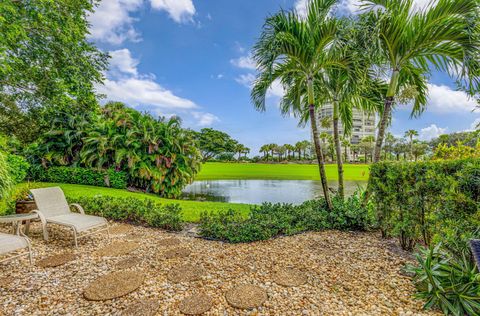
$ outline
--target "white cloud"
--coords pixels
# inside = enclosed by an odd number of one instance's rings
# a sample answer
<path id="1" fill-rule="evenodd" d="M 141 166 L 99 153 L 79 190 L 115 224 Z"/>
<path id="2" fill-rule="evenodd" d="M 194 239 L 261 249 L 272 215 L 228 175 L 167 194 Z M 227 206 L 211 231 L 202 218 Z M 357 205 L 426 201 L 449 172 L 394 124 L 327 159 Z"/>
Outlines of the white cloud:
<path id="1" fill-rule="evenodd" d="M 127 49 L 121 49 L 110 52 L 111 57 L 109 71 L 103 85 L 97 86 L 97 92 L 106 95 L 107 99 L 124 102 L 132 106 L 147 105 L 170 110 L 180 109 L 181 110 L 198 108 L 193 101 L 177 96 L 172 92 L 166 89 L 156 82 L 154 74 L 139 74 L 137 68 L 139 61 L 131 56 L 131 52 Z"/>
<path id="2" fill-rule="evenodd" d="M 195 16 L 196 10 L 192 0 L 150 0 L 151 5 L 154 9 L 166 11 L 173 20 L 178 23 L 184 23 L 192 21 L 194 14 Z"/>
<path id="3" fill-rule="evenodd" d="M 131 55 L 130 51 L 127 49 L 122 49 L 109 52 L 111 57 L 110 62 L 110 71 L 117 71 L 135 76 L 138 74 L 137 69 L 139 62 L 138 60 L 134 59 Z"/>
<path id="4" fill-rule="evenodd" d="M 254 74 L 250 73 L 246 74 L 243 74 L 239 76 L 235 79 L 237 82 L 250 89 L 252 86 L 255 79 L 256 78 Z"/>
<path id="5" fill-rule="evenodd" d="M 435 124 L 431 124 L 431 125 L 425 128 L 421 129 L 420 133 L 419 134 L 419 138 L 420 140 L 429 141 L 440 136 L 441 135 L 446 133 L 447 129 L 448 128 L 441 128 L 439 127 Z"/>
<path id="6" fill-rule="evenodd" d="M 428 110 L 437 113 L 447 113 L 470 112 L 475 108 L 477 104 L 475 100 L 471 98 L 469 98 L 467 94 L 461 91 L 456 91 L 447 86 L 443 85 L 428 84 Z"/>
<path id="7" fill-rule="evenodd" d="M 362 12 L 360 5 L 365 1 L 359 0 L 339 0 L 337 7 L 337 11 L 342 14 L 358 14 Z M 294 7 L 297 12 L 302 16 L 306 16 L 307 12 L 306 10 L 307 4 L 309 0 L 296 0 Z M 417 11 L 421 10 L 425 8 L 430 4 L 431 0 L 413 0 L 413 11 Z"/>
<path id="8" fill-rule="evenodd" d="M 276 97 L 280 98 L 284 96 L 284 90 L 279 80 L 275 80 L 271 86 L 267 93 L 267 97 Z"/>
<path id="9" fill-rule="evenodd" d="M 151 78 L 142 78 L 133 77 L 114 80 L 106 79 L 103 86 L 99 86 L 97 89 L 98 92 L 106 95 L 109 100 L 121 101 L 133 106 L 137 106 L 142 104 L 146 105 L 150 105 L 162 108 L 171 109 L 190 109 L 197 108 L 196 104 L 190 100 L 179 97 L 175 95 L 170 91 L 161 86 Z"/>
<path id="10" fill-rule="evenodd" d="M 210 113 L 198 112 L 192 112 L 192 116 L 197 120 L 197 125 L 200 126 L 209 126 L 216 122 L 220 121 L 220 119 L 216 116 Z"/>
<path id="11" fill-rule="evenodd" d="M 252 70 L 256 70 L 256 64 L 252 57 L 249 55 L 247 56 L 243 56 L 239 58 L 230 60 L 230 63 L 236 67 L 246 69 Z"/>
<path id="12" fill-rule="evenodd" d="M 138 10 L 143 5 L 143 0 L 105 0 L 100 2 L 100 5 L 96 8 L 95 12 L 88 17 L 90 24 L 90 37 L 91 39 L 100 41 L 115 45 L 118 45 L 127 40 L 137 42 L 140 40 L 140 34 L 134 29 L 133 24 L 136 20 L 130 16 L 130 13 Z"/>

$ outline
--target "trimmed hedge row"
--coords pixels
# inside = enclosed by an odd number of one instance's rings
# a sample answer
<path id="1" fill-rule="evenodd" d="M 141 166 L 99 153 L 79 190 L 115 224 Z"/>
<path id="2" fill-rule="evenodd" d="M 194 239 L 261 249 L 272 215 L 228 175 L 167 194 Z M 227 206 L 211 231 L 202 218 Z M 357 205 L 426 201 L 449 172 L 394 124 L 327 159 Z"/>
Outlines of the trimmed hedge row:
<path id="1" fill-rule="evenodd" d="M 181 212 L 181 207 L 177 204 L 161 204 L 150 199 L 122 198 L 98 195 L 94 197 L 67 197 L 69 203 L 77 203 L 83 206 L 85 212 L 105 217 L 109 219 L 123 221 L 136 224 L 160 228 L 173 231 L 180 231 L 183 227 Z"/>
<path id="2" fill-rule="evenodd" d="M 362 206 L 362 199 L 360 193 L 344 200 L 335 196 L 332 201 L 334 206 L 333 211 L 328 211 L 324 199 L 308 201 L 300 205 L 263 203 L 263 205 L 252 207 L 248 218 L 244 219 L 238 211 L 230 210 L 217 213 L 203 213 L 200 222 L 200 233 L 203 237 L 225 241 L 233 243 L 250 242 L 269 239 L 281 235 L 291 235 L 309 231 L 319 231 L 328 229 L 349 230 L 368 230 L 376 226 L 372 205 Z"/>
<path id="3" fill-rule="evenodd" d="M 127 175 L 125 172 L 117 171 L 111 169 L 105 170 L 99 170 L 76 167 L 51 167 L 47 169 L 41 167 L 35 170 L 31 170 L 30 174 L 31 180 L 46 182 L 60 183 L 79 184 L 122 189 L 127 188 Z"/>
<path id="4" fill-rule="evenodd" d="M 384 235 L 398 237 L 403 248 L 410 250 L 418 243 L 430 245 L 440 242 L 450 242 L 467 239 L 480 225 L 480 159 L 468 159 L 452 161 L 437 161 L 410 163 L 382 162 L 372 165 L 370 173 L 369 187 L 373 195 L 380 226 Z"/>

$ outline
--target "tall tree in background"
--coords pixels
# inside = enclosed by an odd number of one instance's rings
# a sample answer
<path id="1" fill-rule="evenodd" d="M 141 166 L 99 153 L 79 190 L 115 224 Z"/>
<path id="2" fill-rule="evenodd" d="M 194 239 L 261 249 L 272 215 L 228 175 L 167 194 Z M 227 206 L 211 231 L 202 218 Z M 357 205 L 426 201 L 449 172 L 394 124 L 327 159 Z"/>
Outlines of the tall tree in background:
<path id="1" fill-rule="evenodd" d="M 301 118 L 300 123 L 310 120 L 324 196 L 329 209 L 333 209 L 330 197 L 325 169 L 324 153 L 320 143 L 316 112 L 319 105 L 315 103 L 318 92 L 316 82 L 318 74 L 326 69 L 345 66 L 337 58 L 335 51 L 338 21 L 330 16 L 330 12 L 336 1 L 332 0 L 313 0 L 308 3 L 305 19 L 294 11 L 282 11 L 270 17 L 266 21 L 259 39 L 254 47 L 253 56 L 259 71 L 251 93 L 253 103 L 258 110 L 265 110 L 265 101 L 268 90 L 275 81 L 279 79 L 286 93 L 281 102 L 281 112 L 286 115 L 292 113 L 296 116 Z"/>
<path id="2" fill-rule="evenodd" d="M 409 139 L 410 151 L 411 156 L 413 157 L 413 138 L 419 136 L 418 131 L 412 129 L 405 131 L 405 137 Z"/>
<path id="3" fill-rule="evenodd" d="M 92 44 L 85 39 L 88 31 L 87 13 L 93 12 L 96 1 L 86 0 L 31 0 L 27 1 L 0 1 L 0 68 L 0 122 L 0 131 L 10 135 L 14 134 L 24 142 L 29 142 L 37 138 L 40 130 L 50 128 L 50 119 L 60 110 L 65 112 L 70 110 L 74 113 L 96 109 L 97 103 L 93 85 L 103 82 L 102 72 L 107 69 L 107 55 L 101 52 Z M 26 128 L 18 128 L 22 125 Z"/>
<path id="4" fill-rule="evenodd" d="M 239 153 L 236 149 L 238 142 L 231 138 L 227 133 L 212 129 L 213 128 L 204 128 L 199 132 L 193 132 L 197 145 L 201 152 L 203 157 L 203 163 L 214 157 L 223 153 L 228 153 L 226 152 L 235 153 Z"/>
<path id="5" fill-rule="evenodd" d="M 470 63 L 468 59 L 477 54 L 480 47 L 479 27 L 476 22 L 479 10 L 479 0 L 438 0 L 435 5 L 431 5 L 420 11 L 413 10 L 414 0 L 362 0 L 365 9 L 373 9 L 365 16 L 372 22 L 374 38 L 372 45 L 377 46 L 379 54 L 383 55 L 384 61 L 379 67 L 388 69 L 387 73 L 390 78 L 388 82 L 389 87 L 384 99 L 384 108 L 381 114 L 375 148 L 374 160 L 379 162 L 386 129 L 391 120 L 392 109 L 399 95 L 409 90 L 414 103 L 412 115 L 420 115 L 426 107 L 427 83 L 427 77 L 433 69 L 446 73 L 458 79 L 470 78 L 471 83 L 477 70 L 467 68 L 477 63 Z"/>

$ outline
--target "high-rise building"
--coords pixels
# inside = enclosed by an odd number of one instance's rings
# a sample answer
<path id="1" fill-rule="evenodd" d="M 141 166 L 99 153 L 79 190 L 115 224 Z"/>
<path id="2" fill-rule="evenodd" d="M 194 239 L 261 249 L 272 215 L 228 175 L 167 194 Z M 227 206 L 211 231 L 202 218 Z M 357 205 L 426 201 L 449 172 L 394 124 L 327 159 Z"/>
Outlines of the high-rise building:
<path id="1" fill-rule="evenodd" d="M 375 130 L 376 122 L 374 114 L 367 114 L 362 111 L 357 109 L 353 109 L 353 124 L 350 136 L 351 144 L 359 144 L 361 140 L 365 137 L 370 136 L 375 136 Z M 325 132 L 333 136 L 333 126 L 332 124 L 327 128 L 321 126 L 322 120 L 327 117 L 332 119 L 333 115 L 333 105 L 327 105 L 320 108 L 317 112 L 317 120 L 320 132 L 320 133 Z M 339 124 L 339 133 L 341 137 L 344 135 L 344 131 L 343 126 L 340 119 Z"/>

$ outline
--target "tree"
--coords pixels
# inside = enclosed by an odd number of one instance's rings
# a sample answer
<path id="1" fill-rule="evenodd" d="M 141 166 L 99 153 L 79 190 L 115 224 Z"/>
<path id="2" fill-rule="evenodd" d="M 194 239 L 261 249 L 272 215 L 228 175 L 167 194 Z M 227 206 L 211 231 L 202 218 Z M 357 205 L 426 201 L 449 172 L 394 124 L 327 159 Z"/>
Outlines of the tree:
<path id="1" fill-rule="evenodd" d="M 294 153 L 295 149 L 295 146 L 289 144 L 285 144 L 283 147 L 286 149 L 287 155 L 287 160 L 290 160 L 291 156 L 291 153 Z"/>
<path id="2" fill-rule="evenodd" d="M 351 147 L 351 141 L 347 138 L 343 137 L 341 141 L 341 144 L 344 149 L 344 160 L 346 161 L 350 160 L 348 158 L 348 148 Z"/>
<path id="3" fill-rule="evenodd" d="M 411 153 L 414 158 L 415 161 L 417 161 L 419 157 L 420 157 L 426 154 L 429 147 L 428 143 L 419 141 L 414 141 L 414 142 L 411 146 Z"/>
<path id="4" fill-rule="evenodd" d="M 50 127 L 51 120 L 59 110 L 64 111 L 73 108 L 72 114 L 97 109 L 97 104 L 94 85 L 103 83 L 103 73 L 107 68 L 107 55 L 96 48 L 86 37 L 89 25 L 86 16 L 94 10 L 95 1 L 85 0 L 30 0 L 28 1 L 0 1 L 0 78 L 0 121 L 22 123 L 25 128 L 19 128 L 12 124 L 2 125 L 2 131 L 10 135 L 16 135 L 24 142 L 31 142 Z"/>
<path id="5" fill-rule="evenodd" d="M 265 110 L 265 101 L 268 90 L 275 81 L 279 80 L 285 91 L 280 107 L 283 114 L 291 113 L 300 119 L 300 125 L 310 121 L 323 191 L 327 205 L 330 210 L 333 208 L 329 193 L 328 184 L 325 169 L 325 162 L 323 150 L 319 140 L 319 132 L 316 113 L 319 106 L 316 102 L 318 93 L 318 82 L 319 73 L 329 68 L 344 67 L 335 52 L 338 43 L 336 38 L 339 22 L 329 14 L 336 1 L 332 0 L 311 0 L 307 6 L 307 13 L 305 18 L 301 16 L 295 11 L 282 11 L 268 18 L 259 39 L 254 47 L 253 57 L 259 71 L 251 93 L 253 103 L 258 110 Z"/>
<path id="6" fill-rule="evenodd" d="M 379 161 L 382 147 L 387 126 L 391 120 L 391 113 L 396 101 L 402 101 L 400 97 L 403 94 L 414 100 L 412 115 L 419 115 L 424 111 L 426 104 L 427 84 L 426 79 L 433 69 L 443 72 L 460 79 L 471 79 L 478 72 L 474 69 L 468 69 L 468 59 L 478 53 L 479 41 L 478 26 L 475 21 L 479 5 L 477 0 L 440 0 L 434 5 L 420 11 L 414 11 L 412 0 L 363 0 L 364 8 L 371 9 L 365 17 L 372 22 L 374 38 L 370 45 L 375 46 L 384 61 L 378 64 L 381 69 L 387 68 L 390 78 L 388 82 L 388 89 L 385 95 L 383 112 L 381 114 L 375 148 L 374 161 Z"/>
<path id="7" fill-rule="evenodd" d="M 375 139 L 375 137 L 373 136 L 367 136 L 363 138 L 362 139 L 359 145 L 364 154 L 365 158 L 365 163 L 369 162 L 368 161 L 368 155 L 371 155 L 372 157 L 374 147 Z"/>
<path id="8" fill-rule="evenodd" d="M 259 151 L 261 153 L 263 153 L 263 158 L 267 160 L 268 162 L 268 155 L 270 150 L 268 146 L 269 145 L 265 145 L 261 146 L 261 147 Z"/>
<path id="9" fill-rule="evenodd" d="M 227 134 L 223 132 L 209 128 L 204 128 L 199 132 L 195 134 L 195 138 L 198 146 L 202 154 L 203 160 L 205 162 L 214 157 L 220 154 L 228 152 L 238 152 L 236 149 L 237 142 L 233 139 Z"/>
<path id="10" fill-rule="evenodd" d="M 389 159 L 388 158 L 387 155 L 392 153 L 393 149 L 393 146 L 396 140 L 393 134 L 389 132 L 386 134 L 385 141 L 385 149 L 384 147 L 385 155 L 385 160 Z M 390 158 L 391 160 L 391 157 Z"/>
<path id="11" fill-rule="evenodd" d="M 317 82 L 320 93 L 317 94 L 318 102 L 331 104 L 333 109 L 332 117 L 323 117 L 321 124 L 324 129 L 333 126 L 333 139 L 330 148 L 333 162 L 335 151 L 338 174 L 338 194 L 343 200 L 344 196 L 344 187 L 343 166 L 339 123 L 342 122 L 344 135 L 350 135 L 353 124 L 353 109 L 356 108 L 372 114 L 379 110 L 378 105 L 382 99 L 380 94 L 383 84 L 376 78 L 372 68 L 372 61 L 369 57 L 369 47 L 365 45 L 364 35 L 368 30 L 362 22 L 341 18 L 338 39 L 343 43 L 335 53 L 340 57 L 345 67 L 330 68 L 318 74 L 319 78 Z M 363 54 L 357 54 L 360 50 Z"/>
<path id="12" fill-rule="evenodd" d="M 408 138 L 409 138 L 410 142 L 409 141 L 410 147 L 410 153 L 413 158 L 413 138 L 419 136 L 418 131 L 412 129 L 405 131 L 405 137 Z"/>

